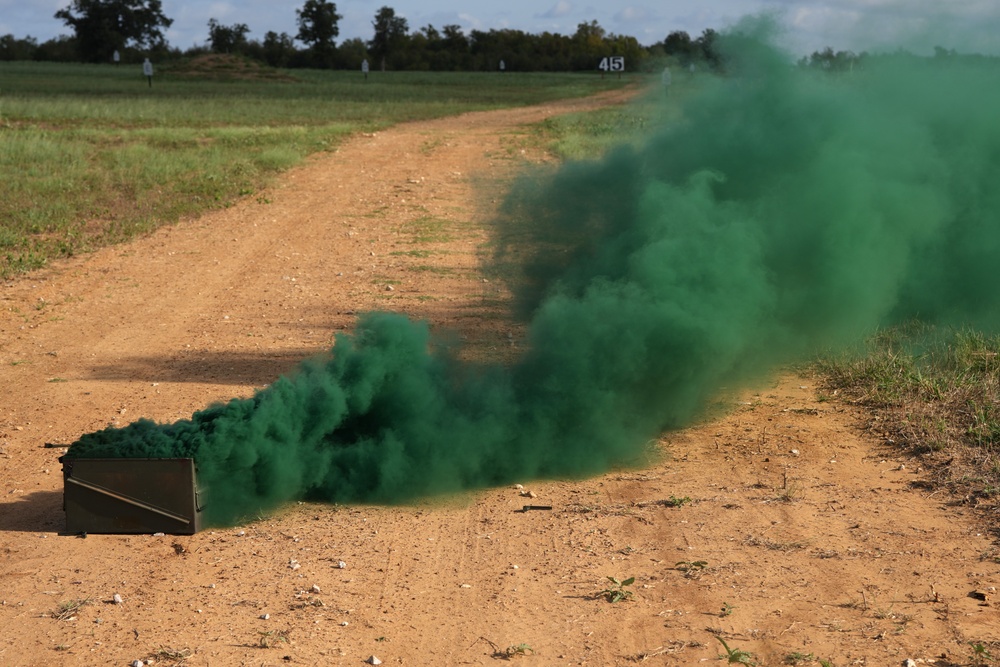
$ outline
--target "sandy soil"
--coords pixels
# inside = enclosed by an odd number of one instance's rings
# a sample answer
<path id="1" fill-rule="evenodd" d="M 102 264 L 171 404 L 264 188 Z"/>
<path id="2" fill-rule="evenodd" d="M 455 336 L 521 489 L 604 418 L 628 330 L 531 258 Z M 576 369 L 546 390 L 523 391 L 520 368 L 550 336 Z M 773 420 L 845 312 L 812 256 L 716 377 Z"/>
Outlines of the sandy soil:
<path id="1" fill-rule="evenodd" d="M 298 503 L 254 524 L 185 536 L 63 535 L 61 449 L 44 448 L 46 442 L 71 442 L 87 431 L 144 417 L 173 422 L 214 401 L 248 395 L 352 327 L 357 312 L 387 307 L 457 330 L 486 353 L 503 354 L 509 330 L 490 312 L 503 294 L 477 272 L 476 252 L 484 238 L 473 182 L 505 177 L 535 155 L 523 124 L 610 99 L 604 98 L 410 124 L 356 140 L 289 173 L 277 186 L 232 207 L 3 285 L 0 297 L 0 665 L 127 665 L 139 659 L 194 665 L 357 665 L 374 655 L 385 664 L 489 664 L 505 659 L 537 665 L 689 665 L 719 661 L 722 637 L 731 648 L 751 652 L 761 665 L 780 665 L 797 653 L 803 664 L 898 665 L 908 658 L 942 665 L 971 663 L 971 642 L 1000 642 L 998 608 L 969 594 L 1000 585 L 991 543 L 967 511 L 920 487 L 921 469 L 862 434 L 853 407 L 818 400 L 816 380 L 791 373 L 742 396 L 729 415 L 661 439 L 664 461 L 582 482 L 528 483 L 529 500 L 516 488 L 495 489 L 408 507 L 342 507 Z M 635 578 L 628 599 L 614 603 L 599 595 L 611 578 Z M 81 599 L 89 602 L 61 621 L 57 611 Z M 552 506 L 552 510 L 518 512 L 527 503 Z"/>

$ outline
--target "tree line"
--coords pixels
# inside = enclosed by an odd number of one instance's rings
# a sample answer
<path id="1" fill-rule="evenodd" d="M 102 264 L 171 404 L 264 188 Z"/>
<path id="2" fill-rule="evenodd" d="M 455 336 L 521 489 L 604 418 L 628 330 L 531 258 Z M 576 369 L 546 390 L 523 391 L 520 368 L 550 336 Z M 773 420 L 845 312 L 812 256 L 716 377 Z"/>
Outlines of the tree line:
<path id="1" fill-rule="evenodd" d="M 709 28 L 696 38 L 683 31 L 672 31 L 661 41 L 645 47 L 633 37 L 609 33 L 595 21 L 580 23 L 573 35 L 545 32 L 533 34 L 513 29 L 471 30 L 467 35 L 459 25 L 425 26 L 411 31 L 407 19 L 388 6 L 380 7 L 373 18 L 371 39 L 351 38 L 338 44 L 340 15 L 334 2 L 327 0 L 306 0 L 296 11 L 296 35 L 267 31 L 262 40 L 249 40 L 250 28 L 246 23 L 223 24 L 213 17 L 207 22 L 207 43 L 183 51 L 170 47 L 163 32 L 174 22 L 163 13 L 162 0 L 74 0 L 53 15 L 73 32 L 41 43 L 31 37 L 0 36 L 0 61 L 21 60 L 111 62 L 116 52 L 122 62 L 141 62 L 145 56 L 161 62 L 210 53 L 226 53 L 254 59 L 273 67 L 300 68 L 358 69 L 366 59 L 371 69 L 459 71 L 495 71 L 501 68 L 513 71 L 585 71 L 597 69 L 606 58 L 623 57 L 628 71 L 647 71 L 661 67 L 665 61 L 686 68 L 691 66 L 725 72 L 727 64 L 718 44 L 719 33 Z M 797 65 L 833 73 L 852 72 L 874 56 L 864 52 L 836 51 L 829 47 L 802 58 Z M 944 62 L 960 55 L 936 46 L 934 59 Z"/>
<path id="2" fill-rule="evenodd" d="M 168 45 L 164 33 L 174 22 L 164 14 L 161 0 L 72 0 L 68 6 L 53 15 L 73 32 L 41 43 L 31 37 L 18 38 L 11 34 L 0 36 L 0 60 L 30 60 L 111 62 L 116 52 L 122 62 L 140 62 L 145 56 L 161 62 L 208 53 L 227 53 L 255 59 L 274 67 L 356 69 L 367 59 L 370 69 L 460 71 L 494 71 L 501 68 L 513 71 L 583 71 L 596 69 L 606 57 L 623 57 L 630 72 L 662 66 L 663 57 L 671 57 L 685 66 L 699 62 L 713 68 L 720 63 L 715 48 L 716 32 L 708 29 L 695 39 L 682 31 L 671 32 L 663 41 L 644 47 L 634 37 L 609 33 L 595 21 L 580 23 L 573 35 L 545 32 L 534 34 L 512 29 L 471 30 L 467 35 L 459 25 L 446 25 L 439 29 L 431 24 L 411 31 L 408 21 L 389 6 L 382 6 L 373 17 L 371 39 L 351 38 L 338 44 L 340 15 L 335 3 L 325 0 L 308 0 L 296 11 L 297 34 L 267 31 L 262 40 L 249 39 L 250 28 L 245 22 L 226 25 L 213 18 L 207 22 L 207 43 L 182 51 Z"/>

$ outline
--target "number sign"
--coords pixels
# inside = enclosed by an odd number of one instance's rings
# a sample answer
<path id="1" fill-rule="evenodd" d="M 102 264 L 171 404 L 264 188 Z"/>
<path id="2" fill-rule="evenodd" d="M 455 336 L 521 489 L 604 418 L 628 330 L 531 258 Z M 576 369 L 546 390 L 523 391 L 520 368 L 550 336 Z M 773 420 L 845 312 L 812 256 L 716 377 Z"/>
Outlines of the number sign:
<path id="1" fill-rule="evenodd" d="M 603 71 L 608 72 L 621 72 L 625 70 L 625 58 L 622 56 L 612 56 L 603 58 L 600 63 L 598 68 Z"/>

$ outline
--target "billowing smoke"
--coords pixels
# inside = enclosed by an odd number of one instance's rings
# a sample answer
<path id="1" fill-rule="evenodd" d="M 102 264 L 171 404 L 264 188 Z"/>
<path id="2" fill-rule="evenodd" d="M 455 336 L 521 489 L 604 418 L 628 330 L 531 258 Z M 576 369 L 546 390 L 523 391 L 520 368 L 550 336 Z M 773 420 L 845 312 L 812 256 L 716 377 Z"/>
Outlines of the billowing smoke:
<path id="1" fill-rule="evenodd" d="M 716 393 L 819 350 L 853 342 L 875 327 L 910 318 L 994 328 L 1000 321 L 1000 90 L 996 60 L 969 58 L 872 57 L 853 71 L 834 74 L 801 69 L 754 34 L 766 32 L 766 24 L 746 24 L 724 42 L 728 76 L 708 79 L 684 107 L 682 121 L 664 125 L 640 146 L 617 149 L 598 163 L 572 163 L 545 177 L 536 175 L 514 188 L 497 224 L 498 259 L 520 267 L 509 275 L 527 324 L 524 356 L 508 366 L 462 363 L 455 350 L 433 339 L 427 325 L 388 313 L 363 316 L 353 334 L 340 336 L 329 356 L 311 360 L 252 397 L 213 406 L 175 424 L 135 423 L 82 436 L 68 456 L 193 456 L 209 492 L 208 521 L 221 525 L 296 498 L 344 502 L 398 502 L 430 494 L 543 477 L 582 476 L 637 460 L 657 433 L 686 424 Z"/>

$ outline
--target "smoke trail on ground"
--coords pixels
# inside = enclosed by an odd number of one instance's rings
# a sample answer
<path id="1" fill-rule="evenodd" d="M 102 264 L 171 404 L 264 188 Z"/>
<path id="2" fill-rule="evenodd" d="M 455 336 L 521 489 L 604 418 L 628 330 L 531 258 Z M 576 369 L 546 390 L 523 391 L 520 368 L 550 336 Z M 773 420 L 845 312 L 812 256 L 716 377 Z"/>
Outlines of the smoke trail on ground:
<path id="1" fill-rule="evenodd" d="M 385 312 L 363 316 L 353 334 L 339 336 L 329 356 L 304 362 L 297 372 L 251 397 L 211 407 L 173 425 L 143 421 L 82 436 L 68 456 L 193 456 L 210 494 L 208 521 L 220 525 L 293 499 L 399 502 L 425 495 L 541 477 L 581 476 L 635 460 L 662 429 L 683 426 L 721 387 L 733 387 L 780 364 L 805 358 L 817 350 L 850 343 L 880 325 L 916 317 L 932 322 L 969 324 L 990 329 L 1000 324 L 1000 273 L 993 268 L 1000 251 L 1000 97 L 995 63 L 978 59 L 870 58 L 864 68 L 841 76 L 802 70 L 767 43 L 768 22 L 747 22 L 723 40 L 729 71 L 685 104 L 683 121 L 664 128 L 639 146 L 616 150 L 599 162 L 570 164 L 545 177 L 535 175 L 515 187 L 497 223 L 498 257 L 520 267 L 510 277 L 527 323 L 526 353 L 509 367 L 460 363 L 454 351 L 431 336 L 427 325 Z"/>

